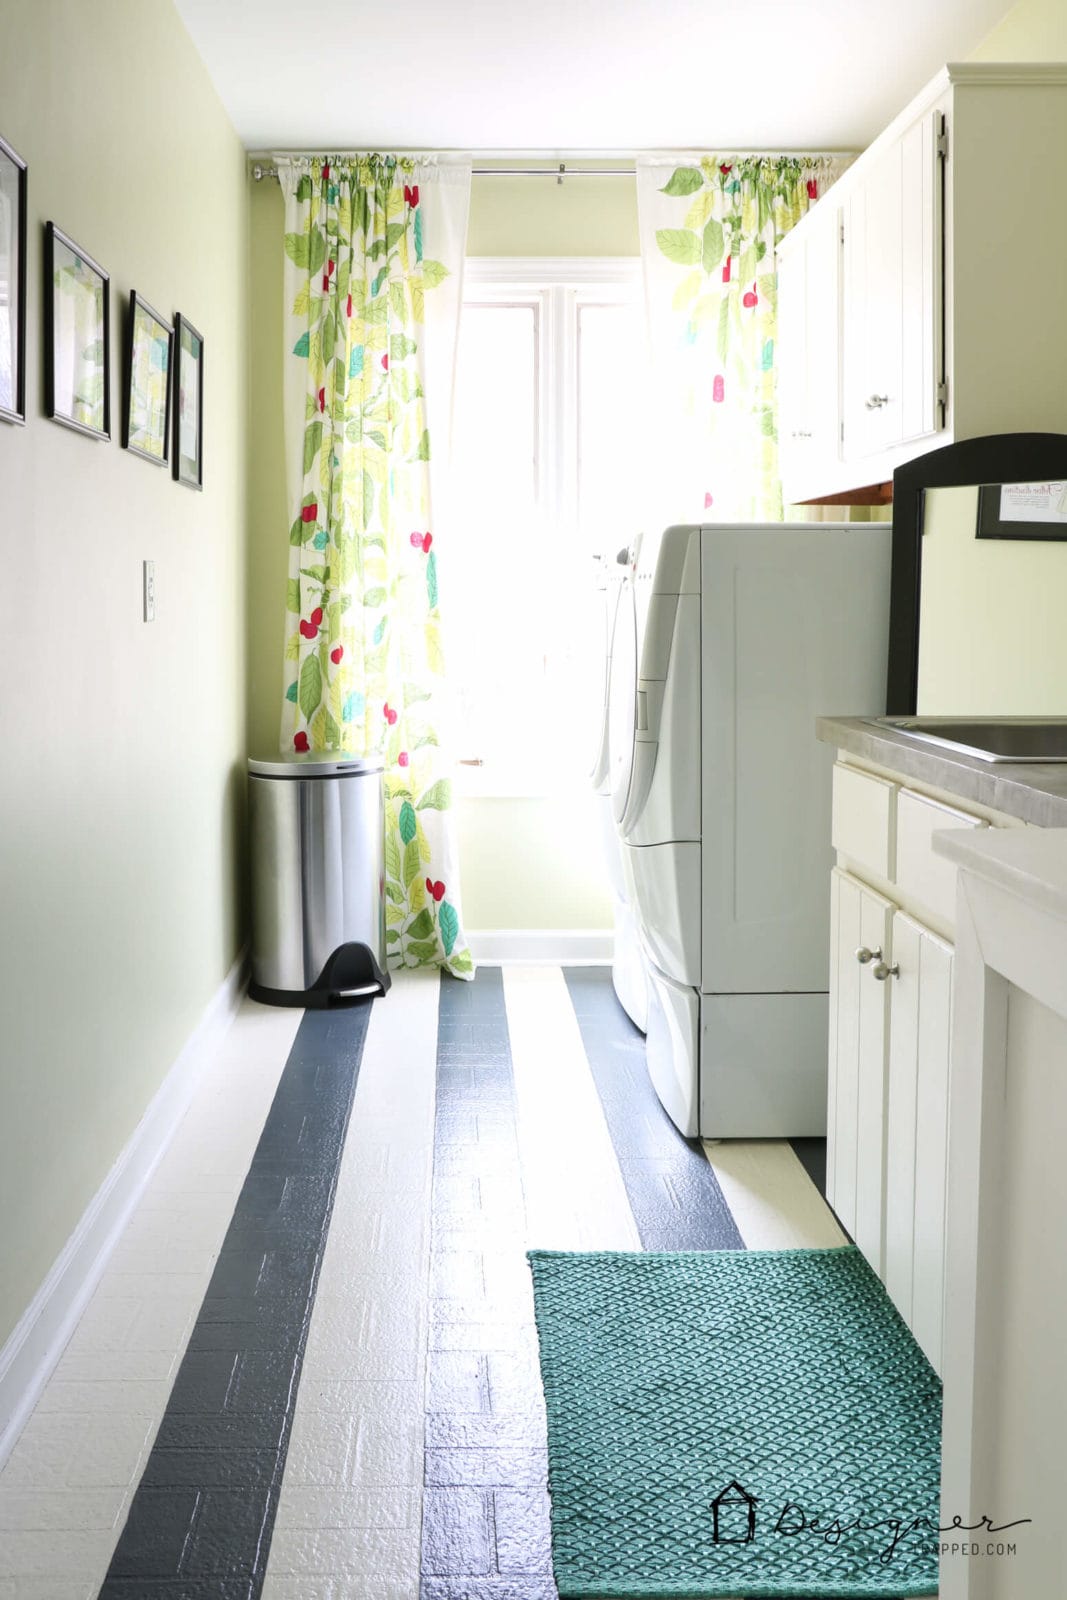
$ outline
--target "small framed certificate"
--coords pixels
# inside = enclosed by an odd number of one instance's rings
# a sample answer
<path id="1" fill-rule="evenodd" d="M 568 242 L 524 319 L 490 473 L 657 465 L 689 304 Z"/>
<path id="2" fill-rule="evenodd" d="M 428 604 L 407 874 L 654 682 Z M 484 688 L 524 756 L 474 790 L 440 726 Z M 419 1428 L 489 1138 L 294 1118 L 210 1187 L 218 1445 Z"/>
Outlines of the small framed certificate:
<path id="1" fill-rule="evenodd" d="M 1049 540 L 1067 540 L 1067 481 L 985 485 L 979 488 L 976 537 L 990 539 Z"/>

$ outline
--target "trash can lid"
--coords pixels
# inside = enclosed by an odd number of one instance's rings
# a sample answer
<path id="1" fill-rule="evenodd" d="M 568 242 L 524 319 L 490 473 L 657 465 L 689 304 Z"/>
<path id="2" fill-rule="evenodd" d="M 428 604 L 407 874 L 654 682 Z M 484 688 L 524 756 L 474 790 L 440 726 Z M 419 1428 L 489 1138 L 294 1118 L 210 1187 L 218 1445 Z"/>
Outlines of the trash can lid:
<path id="1" fill-rule="evenodd" d="M 380 773 L 384 770 L 384 762 L 379 756 L 362 757 L 346 752 L 307 752 L 293 751 L 272 754 L 266 757 L 248 757 L 248 770 L 250 774 L 278 778 L 299 779 Z"/>

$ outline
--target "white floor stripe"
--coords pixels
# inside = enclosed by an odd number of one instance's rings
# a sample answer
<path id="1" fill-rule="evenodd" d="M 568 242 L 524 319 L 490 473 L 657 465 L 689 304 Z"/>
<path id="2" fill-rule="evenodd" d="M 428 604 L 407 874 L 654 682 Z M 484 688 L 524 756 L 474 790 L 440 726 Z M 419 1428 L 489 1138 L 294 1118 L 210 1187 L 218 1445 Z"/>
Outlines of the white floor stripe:
<path id="1" fill-rule="evenodd" d="M 259 1006 L 246 999 L 144 1193 L 69 1344 L 0 1476 L 0 1600 L 87 1600 L 102 1583 L 160 1420 L 302 1013 Z"/>
<path id="2" fill-rule="evenodd" d="M 311 1324 L 262 1600 L 306 1600 L 320 1587 L 338 1600 L 413 1600 L 418 1595 L 424 1436 L 424 1392 L 439 981 L 436 971 L 396 974 L 390 995 L 375 1003 L 368 1030 Z"/>
<path id="3" fill-rule="evenodd" d="M 503 979 L 513 1066 L 527 1218 L 527 1241 L 530 1248 L 573 1250 L 640 1250 L 640 1239 L 562 970 L 540 966 L 504 968 Z"/>
<path id="4" fill-rule="evenodd" d="M 430 1227 L 439 982 L 436 972 L 398 974 L 393 992 L 372 1011 L 311 1328 L 263 1600 L 416 1600 L 419 1584 Z M 245 1003 L 110 1262 L 107 1272 L 0 1479 L 0 1600 L 92 1600 L 103 1579 L 302 1014 Z M 531 1246 L 566 1249 L 640 1249 L 639 1237 L 563 975 L 557 967 L 511 967 L 503 973 Z M 788 1143 L 735 1140 L 704 1147 L 747 1246 L 758 1249 L 841 1245 L 845 1238 Z"/>
<path id="5" fill-rule="evenodd" d="M 704 1149 L 740 1233 L 748 1249 L 826 1248 L 846 1244 L 846 1239 L 831 1212 L 788 1142 L 772 1140 L 704 1142 Z"/>

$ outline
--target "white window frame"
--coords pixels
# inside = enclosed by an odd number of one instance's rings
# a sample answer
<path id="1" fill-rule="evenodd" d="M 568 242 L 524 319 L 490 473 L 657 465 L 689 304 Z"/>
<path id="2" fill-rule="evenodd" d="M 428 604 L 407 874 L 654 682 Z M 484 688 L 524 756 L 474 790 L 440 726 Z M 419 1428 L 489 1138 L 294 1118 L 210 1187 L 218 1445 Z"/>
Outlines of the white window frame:
<path id="1" fill-rule="evenodd" d="M 557 526 L 577 525 L 580 441 L 576 440 L 579 399 L 578 328 L 582 305 L 639 303 L 642 279 L 640 257 L 466 257 L 462 305 L 534 305 L 537 324 L 537 432 L 535 467 L 537 496 L 547 518 Z M 456 768 L 457 792 L 465 797 L 541 797 L 574 790 L 573 776 L 563 779 L 539 751 L 523 772 L 459 763 Z M 590 768 L 596 753 L 590 749 Z"/>

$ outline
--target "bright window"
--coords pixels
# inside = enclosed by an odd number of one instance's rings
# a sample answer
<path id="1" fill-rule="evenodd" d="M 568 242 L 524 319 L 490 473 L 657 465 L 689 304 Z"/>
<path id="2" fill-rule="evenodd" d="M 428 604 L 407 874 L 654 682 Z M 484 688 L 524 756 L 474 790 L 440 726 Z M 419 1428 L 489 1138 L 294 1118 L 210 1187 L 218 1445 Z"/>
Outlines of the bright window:
<path id="1" fill-rule="evenodd" d="M 603 574 L 640 529 L 641 394 L 644 357 L 644 330 L 637 262 L 473 262 L 469 262 L 458 349 L 454 438 L 453 526 L 447 580 L 448 655 L 457 711 L 456 744 L 469 792 L 531 794 L 584 785 L 591 767 L 603 693 L 604 621 Z"/>

